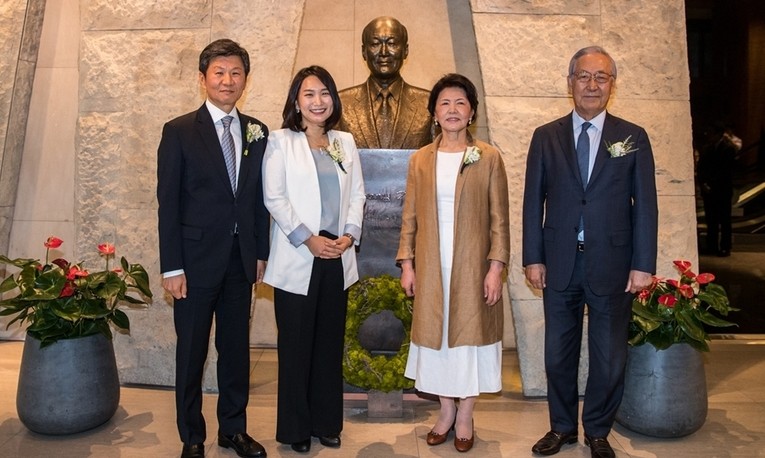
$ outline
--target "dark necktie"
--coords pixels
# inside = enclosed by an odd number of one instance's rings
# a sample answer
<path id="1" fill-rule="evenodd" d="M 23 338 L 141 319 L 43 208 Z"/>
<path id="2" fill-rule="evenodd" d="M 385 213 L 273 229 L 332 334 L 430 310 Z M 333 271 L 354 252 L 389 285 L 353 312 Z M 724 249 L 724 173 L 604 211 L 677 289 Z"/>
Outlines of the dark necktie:
<path id="1" fill-rule="evenodd" d="M 390 100 L 392 96 L 388 89 L 383 89 L 378 97 L 380 100 L 380 104 L 378 108 L 377 118 L 378 136 L 381 148 L 390 148 L 393 131 L 393 114 L 390 103 Z"/>
<path id="2" fill-rule="evenodd" d="M 584 122 L 582 125 L 581 132 L 578 139 L 576 147 L 578 163 L 580 174 L 584 188 L 586 188 L 588 181 L 590 145 L 590 140 L 587 131 L 592 124 L 588 122 Z"/>
<path id="3" fill-rule="evenodd" d="M 580 134 L 578 138 L 576 147 L 578 164 L 583 185 L 586 190 L 588 179 L 590 140 L 587 131 L 592 124 L 588 122 L 583 122 Z M 583 236 L 582 231 L 584 230 L 583 215 L 580 218 L 578 233 L 581 235 L 578 237 L 580 241 L 583 240 Z"/>
<path id="4" fill-rule="evenodd" d="M 230 131 L 230 127 L 233 117 L 231 116 L 227 116 L 222 119 L 223 126 L 224 128 L 221 140 L 221 144 L 228 173 L 232 190 L 235 194 L 237 185 L 236 178 L 236 153 L 234 141 Z"/>

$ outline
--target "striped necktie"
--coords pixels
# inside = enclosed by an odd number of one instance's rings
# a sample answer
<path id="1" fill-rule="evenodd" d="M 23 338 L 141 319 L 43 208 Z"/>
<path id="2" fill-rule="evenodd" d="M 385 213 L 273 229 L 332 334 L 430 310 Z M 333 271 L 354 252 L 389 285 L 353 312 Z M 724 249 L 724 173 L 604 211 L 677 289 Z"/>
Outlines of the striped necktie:
<path id="1" fill-rule="evenodd" d="M 221 144 L 228 173 L 232 190 L 235 194 L 237 188 L 236 165 L 236 153 L 234 141 L 230 131 L 230 126 L 234 117 L 230 116 L 227 116 L 222 119 L 223 126 L 224 128 L 221 140 Z"/>

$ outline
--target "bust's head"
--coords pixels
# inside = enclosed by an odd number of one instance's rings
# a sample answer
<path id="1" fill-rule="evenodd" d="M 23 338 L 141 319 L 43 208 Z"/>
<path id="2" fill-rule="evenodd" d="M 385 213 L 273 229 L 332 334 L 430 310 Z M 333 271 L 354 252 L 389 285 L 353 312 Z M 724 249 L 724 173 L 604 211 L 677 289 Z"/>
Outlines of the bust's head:
<path id="1" fill-rule="evenodd" d="M 400 70 L 408 54 L 408 34 L 406 29 L 396 18 L 384 16 L 372 20 L 364 29 L 362 33 L 362 55 L 371 73 L 371 77 L 384 87 L 389 85 L 400 77 Z"/>

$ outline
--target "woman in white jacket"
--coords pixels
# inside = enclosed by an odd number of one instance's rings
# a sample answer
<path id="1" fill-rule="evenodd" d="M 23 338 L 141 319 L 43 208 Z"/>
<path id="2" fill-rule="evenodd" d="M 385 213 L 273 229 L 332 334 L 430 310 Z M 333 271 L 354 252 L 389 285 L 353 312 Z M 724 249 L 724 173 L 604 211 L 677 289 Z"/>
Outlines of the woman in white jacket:
<path id="1" fill-rule="evenodd" d="M 271 247 L 264 282 L 273 286 L 278 339 L 279 376 L 276 441 L 290 444 L 293 450 L 304 453 L 310 451 L 312 436 L 318 437 L 321 445 L 339 448 L 343 419 L 342 357 L 348 289 L 358 278 L 354 245 L 358 243 L 361 231 L 365 194 L 358 152 L 353 138 L 349 133 L 332 130 L 340 118 L 342 109 L 336 86 L 330 74 L 319 65 L 301 69 L 293 79 L 284 108 L 282 129 L 271 132 L 263 163 L 264 202 L 272 216 Z"/>

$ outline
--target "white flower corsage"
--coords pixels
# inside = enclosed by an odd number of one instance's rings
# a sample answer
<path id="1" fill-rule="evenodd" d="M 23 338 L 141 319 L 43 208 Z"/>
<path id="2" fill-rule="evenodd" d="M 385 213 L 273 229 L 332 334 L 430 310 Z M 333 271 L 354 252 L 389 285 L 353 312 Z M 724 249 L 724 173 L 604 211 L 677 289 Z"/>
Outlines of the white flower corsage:
<path id="1" fill-rule="evenodd" d="M 247 146 L 244 150 L 243 155 L 246 156 L 248 155 L 248 147 L 252 142 L 257 141 L 261 139 L 265 136 L 261 127 L 259 124 L 248 122 L 245 138 Z"/>
<path id="2" fill-rule="evenodd" d="M 464 156 L 463 163 L 461 167 L 460 172 L 461 173 L 467 165 L 473 164 L 481 159 L 481 151 L 478 147 L 474 146 L 469 146 L 466 150 Z"/>
<path id="3" fill-rule="evenodd" d="M 630 141 L 631 135 L 623 141 L 610 144 L 606 143 L 608 151 L 613 158 L 620 157 L 624 156 L 639 149 L 634 148 L 634 143 Z"/>
<path id="4" fill-rule="evenodd" d="M 322 151 L 330 156 L 330 157 L 339 167 L 343 172 L 347 174 L 347 173 L 342 164 L 344 160 L 344 155 L 340 141 L 336 137 L 333 141 L 331 146 L 323 147 Z"/>

